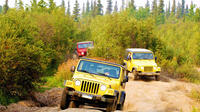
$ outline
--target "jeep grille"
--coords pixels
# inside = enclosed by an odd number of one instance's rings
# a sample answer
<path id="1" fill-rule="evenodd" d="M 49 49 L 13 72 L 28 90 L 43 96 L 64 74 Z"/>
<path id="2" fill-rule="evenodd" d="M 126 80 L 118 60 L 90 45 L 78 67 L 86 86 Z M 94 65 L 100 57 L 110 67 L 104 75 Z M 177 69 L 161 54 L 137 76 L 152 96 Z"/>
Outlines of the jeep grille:
<path id="1" fill-rule="evenodd" d="M 81 91 L 88 93 L 97 94 L 98 94 L 98 92 L 100 84 L 92 82 L 86 81 L 82 81 L 81 86 Z"/>
<path id="2" fill-rule="evenodd" d="M 153 72 L 153 67 L 149 67 L 148 66 L 144 67 L 144 72 Z"/>

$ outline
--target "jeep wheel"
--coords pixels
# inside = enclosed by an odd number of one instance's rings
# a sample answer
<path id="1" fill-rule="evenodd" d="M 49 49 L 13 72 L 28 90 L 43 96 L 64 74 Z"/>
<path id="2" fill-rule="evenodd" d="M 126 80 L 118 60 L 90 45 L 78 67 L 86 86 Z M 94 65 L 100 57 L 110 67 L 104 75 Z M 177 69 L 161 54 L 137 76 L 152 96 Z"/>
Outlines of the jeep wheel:
<path id="1" fill-rule="evenodd" d="M 74 108 L 79 108 L 80 104 L 80 103 L 76 101 L 72 101 L 71 103 L 71 107 Z"/>
<path id="2" fill-rule="evenodd" d="M 116 110 L 117 106 L 117 97 L 115 97 L 115 99 L 113 103 L 108 103 L 106 108 L 106 112 L 112 112 Z"/>
<path id="3" fill-rule="evenodd" d="M 122 104 L 118 104 L 117 106 L 117 110 L 121 110 L 122 112 L 124 105 L 125 99 L 124 97 Z"/>
<path id="4" fill-rule="evenodd" d="M 156 75 L 155 78 L 156 81 L 160 81 L 160 75 Z"/>
<path id="5" fill-rule="evenodd" d="M 70 96 L 68 94 L 68 90 L 64 89 L 63 92 L 61 101 L 60 108 L 63 110 L 68 108 L 70 103 Z"/>

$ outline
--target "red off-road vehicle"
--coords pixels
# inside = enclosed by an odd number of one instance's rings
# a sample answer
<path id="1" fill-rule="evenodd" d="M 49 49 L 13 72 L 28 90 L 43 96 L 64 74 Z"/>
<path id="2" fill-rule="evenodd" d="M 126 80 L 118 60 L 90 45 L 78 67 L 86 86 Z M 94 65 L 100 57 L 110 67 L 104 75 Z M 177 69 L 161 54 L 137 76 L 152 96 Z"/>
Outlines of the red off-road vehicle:
<path id="1" fill-rule="evenodd" d="M 89 49 L 94 47 L 93 41 L 85 41 L 83 42 L 78 42 L 76 46 L 75 52 L 73 56 L 74 60 L 75 59 L 78 57 L 80 57 L 87 56 L 88 52 L 88 48 Z"/>

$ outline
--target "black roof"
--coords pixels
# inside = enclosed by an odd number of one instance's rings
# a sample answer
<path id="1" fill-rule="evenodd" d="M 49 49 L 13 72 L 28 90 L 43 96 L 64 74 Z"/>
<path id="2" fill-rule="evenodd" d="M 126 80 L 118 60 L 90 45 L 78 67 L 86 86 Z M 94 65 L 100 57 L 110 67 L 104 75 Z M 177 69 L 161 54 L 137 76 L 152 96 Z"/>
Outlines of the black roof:
<path id="1" fill-rule="evenodd" d="M 125 67 L 119 64 L 108 62 L 99 60 L 87 58 L 81 58 L 81 59 L 94 61 L 99 62 L 101 62 L 114 65 L 119 66 L 124 68 Z"/>

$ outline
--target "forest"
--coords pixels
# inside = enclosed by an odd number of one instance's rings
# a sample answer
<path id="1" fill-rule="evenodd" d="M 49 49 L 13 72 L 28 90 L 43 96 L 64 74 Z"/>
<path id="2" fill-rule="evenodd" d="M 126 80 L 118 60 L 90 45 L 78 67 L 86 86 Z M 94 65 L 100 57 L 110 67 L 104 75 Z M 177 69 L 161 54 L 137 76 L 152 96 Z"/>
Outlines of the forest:
<path id="1" fill-rule="evenodd" d="M 145 3 L 145 7 L 137 7 L 134 2 L 134 0 L 129 0 L 127 4 L 122 0 L 122 4 L 120 7 L 116 1 L 114 4 L 112 0 L 107 0 L 107 4 L 106 11 L 103 10 L 103 5 L 100 0 L 88 0 L 83 4 L 82 8 L 77 0 L 73 6 L 70 6 L 70 1 L 62 0 L 61 5 L 56 5 L 55 0 L 49 0 L 46 2 L 43 0 L 30 0 L 31 4 L 29 5 L 25 5 L 22 0 L 15 0 L 15 7 L 9 7 L 8 0 L 5 0 L 4 6 L 0 6 L 0 101 L 1 105 L 7 105 L 18 100 L 26 98 L 30 92 L 34 91 L 39 87 L 43 77 L 52 76 L 57 72 L 58 66 L 60 64 L 70 57 L 74 51 L 76 42 L 89 40 L 94 41 L 95 47 L 90 54 L 91 57 L 101 57 L 107 59 L 114 59 L 118 63 L 122 62 L 124 53 L 126 48 L 146 48 L 152 50 L 158 58 L 159 66 L 173 78 L 179 78 L 186 81 L 196 83 L 200 83 L 200 76 L 196 69 L 200 64 L 200 8 L 195 4 L 185 4 L 185 0 L 177 3 L 175 0 L 172 3 L 164 4 L 164 0 L 154 0 L 151 6 L 149 0 Z"/>

